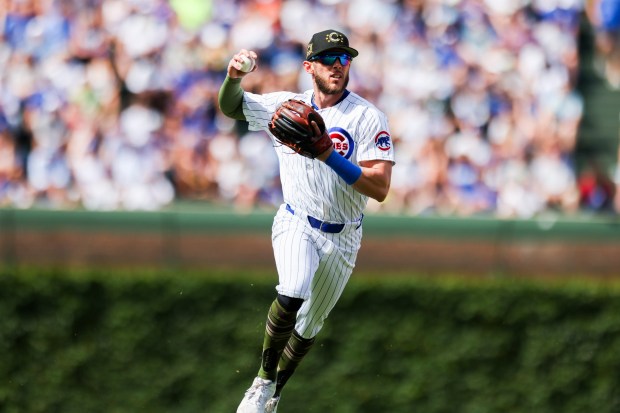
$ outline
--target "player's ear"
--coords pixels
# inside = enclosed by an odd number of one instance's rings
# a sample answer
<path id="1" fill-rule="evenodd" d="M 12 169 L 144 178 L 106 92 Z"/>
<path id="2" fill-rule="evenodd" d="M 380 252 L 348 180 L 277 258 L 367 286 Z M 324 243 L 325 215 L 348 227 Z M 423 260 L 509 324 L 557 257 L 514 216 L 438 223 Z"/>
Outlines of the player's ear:
<path id="1" fill-rule="evenodd" d="M 312 74 L 314 73 L 312 63 L 308 61 L 304 61 L 303 63 L 304 69 L 305 69 L 307 73 Z"/>

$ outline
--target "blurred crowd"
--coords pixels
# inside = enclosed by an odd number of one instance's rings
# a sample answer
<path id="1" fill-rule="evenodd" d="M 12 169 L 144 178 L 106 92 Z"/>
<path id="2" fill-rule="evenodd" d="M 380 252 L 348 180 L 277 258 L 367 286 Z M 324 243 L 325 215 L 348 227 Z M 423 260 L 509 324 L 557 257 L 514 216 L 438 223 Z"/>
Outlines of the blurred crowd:
<path id="1" fill-rule="evenodd" d="M 398 213 L 456 215 L 490 214 L 501 217 L 531 217 L 546 211 L 572 213 L 585 209 L 601 211 L 612 209 L 613 188 L 601 190 L 597 197 L 585 192 L 574 162 L 577 135 L 584 103 L 576 88 L 579 63 L 578 36 L 584 5 L 583 0 L 25 0 L 0 1 L 0 205 L 19 207 L 155 210 L 182 199 L 200 200 L 243 208 L 277 205 L 281 200 L 277 160 L 265 133 L 249 132 L 245 123 L 232 121 L 217 111 L 217 93 L 231 56 L 242 47 L 259 53 L 259 70 L 243 80 L 243 88 L 253 92 L 309 89 L 311 81 L 300 66 L 311 34 L 329 27 L 344 30 L 360 53 L 352 65 L 350 87 L 388 113 L 397 156 L 391 193 L 384 204 L 371 203 L 370 210 Z"/>
<path id="2" fill-rule="evenodd" d="M 612 89 L 620 92 L 620 0 L 590 0 L 586 5 L 585 9 L 588 21 L 592 24 L 594 31 L 595 67 L 598 71 Z M 610 191 L 615 194 L 614 201 L 614 210 L 620 213 L 620 145 L 619 143 L 617 155 L 617 161 L 615 169 L 611 174 Z M 604 179 L 594 179 L 590 176 L 589 182 L 604 182 Z M 603 186 L 599 184 L 590 186 L 594 188 Z"/>

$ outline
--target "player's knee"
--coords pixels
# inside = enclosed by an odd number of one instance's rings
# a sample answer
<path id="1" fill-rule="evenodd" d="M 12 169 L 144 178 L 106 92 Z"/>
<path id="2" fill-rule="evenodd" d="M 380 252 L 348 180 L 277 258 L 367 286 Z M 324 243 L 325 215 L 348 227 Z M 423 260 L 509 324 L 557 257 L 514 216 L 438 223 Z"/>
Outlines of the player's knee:
<path id="1" fill-rule="evenodd" d="M 285 310 L 290 312 L 294 312 L 298 311 L 301 307 L 304 301 L 303 299 L 290 297 L 278 294 L 277 299 L 280 304 Z"/>
<path id="2" fill-rule="evenodd" d="M 314 342 L 316 338 L 316 336 L 309 337 L 305 337 L 301 334 L 295 330 L 293 333 L 293 338 L 298 341 L 301 345 L 307 346 L 311 346 Z"/>

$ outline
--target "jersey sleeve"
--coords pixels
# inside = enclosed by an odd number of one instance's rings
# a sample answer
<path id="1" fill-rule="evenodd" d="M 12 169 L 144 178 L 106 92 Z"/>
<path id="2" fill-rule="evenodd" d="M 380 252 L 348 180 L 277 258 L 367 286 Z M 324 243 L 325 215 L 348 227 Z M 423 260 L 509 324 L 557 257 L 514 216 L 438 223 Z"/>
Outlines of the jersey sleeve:
<path id="1" fill-rule="evenodd" d="M 245 116 L 249 124 L 249 129 L 253 131 L 268 130 L 268 124 L 272 116 L 276 109 L 281 103 L 290 98 L 296 96 L 294 93 L 286 92 L 276 92 L 264 94 L 256 94 L 248 92 L 244 93 L 242 108 Z"/>
<path id="2" fill-rule="evenodd" d="M 369 108 L 364 115 L 361 122 L 358 125 L 358 133 L 360 137 L 358 142 L 357 161 L 384 160 L 394 162 L 394 151 L 393 142 L 390 134 L 387 116 L 376 108 Z"/>

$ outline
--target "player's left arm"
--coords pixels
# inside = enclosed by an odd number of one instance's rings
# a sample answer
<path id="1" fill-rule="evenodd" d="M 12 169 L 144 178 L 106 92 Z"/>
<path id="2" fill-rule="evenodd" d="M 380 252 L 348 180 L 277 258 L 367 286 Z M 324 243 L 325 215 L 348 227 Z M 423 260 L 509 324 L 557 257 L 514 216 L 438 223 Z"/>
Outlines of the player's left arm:
<path id="1" fill-rule="evenodd" d="M 360 164 L 362 173 L 356 182 L 354 182 L 352 186 L 355 190 L 380 202 L 383 202 L 387 197 L 390 187 L 393 163 L 391 161 L 381 160 L 361 161 Z"/>
<path id="2" fill-rule="evenodd" d="M 390 189 L 392 170 L 394 163 L 393 149 L 386 116 L 375 109 L 370 109 L 364 113 L 364 124 L 360 126 L 362 132 L 358 141 L 358 164 L 353 163 L 348 159 L 342 156 L 332 147 L 322 154 L 318 158 L 329 166 L 348 184 L 358 192 L 381 202 L 385 200 Z"/>
<path id="3" fill-rule="evenodd" d="M 357 191 L 380 202 L 384 201 L 390 189 L 391 178 L 393 162 L 388 160 L 372 160 L 360 161 L 359 166 L 353 164 L 341 156 L 331 148 L 316 158 L 326 163 L 348 183 Z"/>

